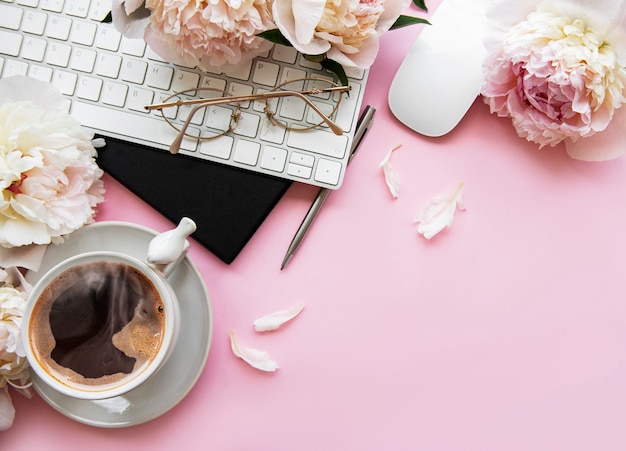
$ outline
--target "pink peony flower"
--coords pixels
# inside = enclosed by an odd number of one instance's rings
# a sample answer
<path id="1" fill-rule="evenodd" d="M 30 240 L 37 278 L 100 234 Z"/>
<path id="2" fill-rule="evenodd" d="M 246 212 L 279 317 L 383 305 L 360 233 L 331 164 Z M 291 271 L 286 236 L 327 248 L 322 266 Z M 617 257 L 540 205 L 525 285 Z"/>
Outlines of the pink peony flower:
<path id="1" fill-rule="evenodd" d="M 4 99 L 0 106 L 0 188 L 2 192 L 0 199 L 0 246 L 8 247 L 61 242 L 64 236 L 94 220 L 96 205 L 104 200 L 104 189 L 101 177 L 104 173 L 95 162 L 96 152 L 92 142 L 93 135 L 82 128 L 78 121 L 62 110 L 64 102 L 60 92 L 50 84 L 23 77 L 12 77 L 0 81 L 0 99 Z"/>
<path id="2" fill-rule="evenodd" d="M 255 35 L 274 27 L 271 15 L 271 0 L 213 0 L 208 2 L 181 0 L 127 0 L 114 0 L 112 10 L 113 22 L 122 33 L 130 37 L 136 37 L 141 31 L 146 42 L 154 51 L 167 61 L 193 67 L 197 66 L 203 70 L 224 66 L 235 66 L 246 62 L 269 49 L 273 44 Z"/>
<path id="3" fill-rule="evenodd" d="M 616 157 L 626 152 L 626 148 L 614 142 L 612 137 L 623 140 L 625 136 L 619 132 L 615 134 L 616 127 L 624 129 L 623 123 L 612 126 L 612 120 L 623 121 L 625 109 L 621 108 L 626 100 L 626 41 L 623 34 L 624 25 L 617 24 L 613 19 L 622 17 L 617 10 L 600 6 L 585 8 L 582 0 L 554 0 L 518 2 L 500 0 L 493 5 L 488 16 L 493 24 L 492 33 L 487 39 L 488 55 L 485 61 L 485 81 L 481 91 L 492 112 L 501 117 L 510 117 L 518 134 L 542 147 L 556 145 L 564 141 L 568 153 L 575 158 L 589 160 L 602 160 Z M 603 145 L 597 146 L 598 140 L 590 138 L 602 135 Z"/>
<path id="4" fill-rule="evenodd" d="M 367 68 L 373 63 L 379 48 L 378 38 L 390 28 L 409 4 L 411 0 L 350 0 L 346 1 L 336 0 L 274 0 L 273 7 L 274 20 L 279 30 L 299 52 L 308 55 L 325 55 L 330 59 L 335 61 L 343 66 Z"/>

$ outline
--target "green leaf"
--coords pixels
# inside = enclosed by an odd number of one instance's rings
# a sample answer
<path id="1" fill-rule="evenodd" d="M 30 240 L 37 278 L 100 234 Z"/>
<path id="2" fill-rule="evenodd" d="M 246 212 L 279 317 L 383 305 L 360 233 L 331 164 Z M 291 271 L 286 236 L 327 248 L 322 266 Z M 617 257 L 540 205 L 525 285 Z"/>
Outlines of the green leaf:
<path id="1" fill-rule="evenodd" d="M 112 23 L 112 13 L 109 11 L 106 16 L 102 19 L 102 23 Z"/>
<path id="2" fill-rule="evenodd" d="M 327 58 L 326 53 L 314 55 L 309 54 L 305 54 L 304 57 L 307 60 L 316 63 L 321 63 Z"/>
<path id="3" fill-rule="evenodd" d="M 404 15 L 400 15 L 394 24 L 389 29 L 392 30 L 412 25 L 419 24 L 425 24 L 430 25 L 430 22 L 426 19 L 409 16 Z"/>
<path id="4" fill-rule="evenodd" d="M 293 46 L 284 36 L 278 29 L 274 29 L 270 30 L 267 30 L 256 35 L 271 42 L 288 46 Z"/>
<path id="5" fill-rule="evenodd" d="M 348 79 L 343 66 L 337 62 L 333 60 L 329 59 L 324 59 L 321 63 L 322 67 L 329 71 L 333 73 L 337 76 L 340 83 L 344 86 L 348 86 Z"/>
<path id="6" fill-rule="evenodd" d="M 425 11 L 428 11 L 425 1 L 426 0 L 413 0 L 413 3 L 419 8 Z"/>

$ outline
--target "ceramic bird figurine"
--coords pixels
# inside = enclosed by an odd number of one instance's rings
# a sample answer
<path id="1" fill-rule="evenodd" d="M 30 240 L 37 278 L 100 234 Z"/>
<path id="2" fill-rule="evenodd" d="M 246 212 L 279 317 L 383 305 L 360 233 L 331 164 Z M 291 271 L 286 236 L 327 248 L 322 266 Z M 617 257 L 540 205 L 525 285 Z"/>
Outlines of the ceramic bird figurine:
<path id="1" fill-rule="evenodd" d="M 174 262 L 180 261 L 186 254 L 186 252 L 190 245 L 186 238 L 196 230 L 196 225 L 194 221 L 187 217 L 183 217 L 176 228 L 162 233 L 153 238 L 149 244 L 147 256 L 147 263 L 154 265 L 168 265 Z"/>

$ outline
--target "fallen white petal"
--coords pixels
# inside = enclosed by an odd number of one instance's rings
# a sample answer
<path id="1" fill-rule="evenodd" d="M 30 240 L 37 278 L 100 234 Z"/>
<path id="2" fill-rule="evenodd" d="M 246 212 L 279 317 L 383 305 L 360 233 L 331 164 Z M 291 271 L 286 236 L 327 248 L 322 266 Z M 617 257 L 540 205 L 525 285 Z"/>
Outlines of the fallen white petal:
<path id="1" fill-rule="evenodd" d="M 253 323 L 256 331 L 260 332 L 276 330 L 283 324 L 296 317 L 304 308 L 304 304 L 301 303 L 289 309 L 278 311 L 268 315 L 258 318 Z"/>
<path id="2" fill-rule="evenodd" d="M 270 358 L 267 352 L 265 351 L 253 348 L 243 348 L 238 345 L 233 330 L 230 333 L 231 348 L 233 353 L 236 357 L 240 358 L 253 367 L 262 371 L 273 372 L 278 368 L 278 364 Z"/>
<path id="3" fill-rule="evenodd" d="M 464 184 L 462 181 L 457 187 L 454 192 L 448 195 L 438 196 L 434 197 L 420 212 L 416 217 L 415 221 L 420 223 L 418 227 L 418 233 L 422 234 L 425 238 L 430 239 L 446 227 L 449 228 L 452 224 L 457 207 L 463 211 L 465 208 L 462 202 L 462 192 Z"/>
<path id="4" fill-rule="evenodd" d="M 390 162 L 390 159 L 393 152 L 401 146 L 399 143 L 398 145 L 389 150 L 387 154 L 380 164 L 382 168 L 386 184 L 393 198 L 397 198 L 399 194 L 400 184 L 400 180 L 398 175 L 395 171 Z"/>

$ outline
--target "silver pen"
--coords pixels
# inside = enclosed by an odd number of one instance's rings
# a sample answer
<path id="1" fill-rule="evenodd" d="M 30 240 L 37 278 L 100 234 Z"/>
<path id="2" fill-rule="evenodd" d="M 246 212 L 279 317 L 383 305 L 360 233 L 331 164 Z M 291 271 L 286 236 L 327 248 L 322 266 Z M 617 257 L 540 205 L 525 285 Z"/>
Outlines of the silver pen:
<path id="1" fill-rule="evenodd" d="M 332 190 L 323 187 L 319 192 L 304 218 L 291 243 L 285 255 L 281 265 L 281 271 L 285 267 L 298 248 L 320 210 L 326 199 Z M 374 118 L 375 108 L 368 105 L 363 112 L 357 124 L 348 161 L 349 164 L 355 155 L 366 133 L 371 126 Z"/>

